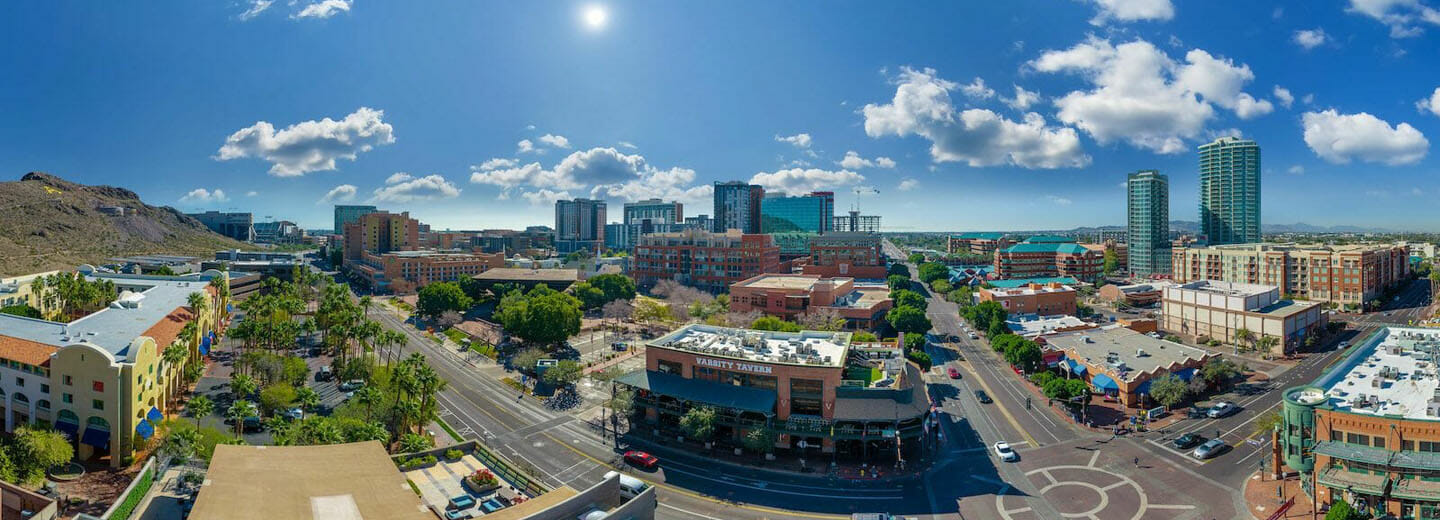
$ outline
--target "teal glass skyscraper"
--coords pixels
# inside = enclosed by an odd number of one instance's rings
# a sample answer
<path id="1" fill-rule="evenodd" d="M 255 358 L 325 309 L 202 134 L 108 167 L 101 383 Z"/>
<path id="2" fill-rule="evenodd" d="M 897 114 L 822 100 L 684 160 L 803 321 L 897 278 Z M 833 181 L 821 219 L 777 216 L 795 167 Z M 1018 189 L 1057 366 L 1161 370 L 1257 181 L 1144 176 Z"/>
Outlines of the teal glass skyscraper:
<path id="1" fill-rule="evenodd" d="M 1222 137 L 1199 147 L 1199 166 L 1200 196 L 1199 211 L 1201 239 L 1211 245 L 1261 242 L 1261 150 L 1254 141 L 1230 137 Z"/>
<path id="2" fill-rule="evenodd" d="M 1127 185 L 1128 263 L 1132 275 L 1145 276 L 1170 273 L 1171 257 L 1169 234 L 1169 195 L 1168 177 L 1155 170 L 1142 170 L 1128 175 Z"/>
<path id="3" fill-rule="evenodd" d="M 766 196 L 761 205 L 762 222 L 761 233 L 796 232 L 822 233 L 833 231 L 834 203 L 834 192 L 814 192 L 807 195 L 797 196 Z"/>

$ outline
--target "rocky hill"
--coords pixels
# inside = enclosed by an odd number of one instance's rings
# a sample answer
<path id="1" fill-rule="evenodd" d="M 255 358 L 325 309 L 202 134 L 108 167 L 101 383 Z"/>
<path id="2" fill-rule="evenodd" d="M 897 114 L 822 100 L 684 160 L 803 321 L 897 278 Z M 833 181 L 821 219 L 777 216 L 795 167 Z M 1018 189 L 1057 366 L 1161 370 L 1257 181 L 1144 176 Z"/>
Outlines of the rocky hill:
<path id="1" fill-rule="evenodd" d="M 32 172 L 23 176 L 19 182 L 0 182 L 0 276 L 11 276 L 55 269 L 70 268 L 81 263 L 103 263 L 108 258 L 125 255 L 167 253 L 207 257 L 217 250 L 254 247 L 212 232 L 196 220 L 171 207 L 147 205 L 133 192 L 122 188 L 76 184 L 46 173 Z"/>

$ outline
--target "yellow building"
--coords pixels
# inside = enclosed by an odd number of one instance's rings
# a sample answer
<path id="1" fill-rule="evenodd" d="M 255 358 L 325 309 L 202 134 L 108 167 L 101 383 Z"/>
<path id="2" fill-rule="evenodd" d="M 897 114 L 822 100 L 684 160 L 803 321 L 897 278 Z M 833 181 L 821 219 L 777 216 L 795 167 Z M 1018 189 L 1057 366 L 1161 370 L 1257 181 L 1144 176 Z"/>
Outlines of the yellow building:
<path id="1" fill-rule="evenodd" d="M 27 305 L 43 311 L 43 303 L 36 298 L 32 290 L 35 279 L 58 273 L 59 271 L 46 272 L 0 279 L 0 307 L 6 307 L 14 305 Z"/>
<path id="2" fill-rule="evenodd" d="M 123 466 L 139 443 L 154 434 L 154 424 L 164 418 L 168 406 L 183 389 L 183 367 L 199 361 L 216 339 L 216 325 L 225 315 L 227 303 L 209 280 L 216 279 L 228 284 L 227 274 L 213 270 L 186 276 L 148 276 L 98 272 L 92 266 L 82 266 L 76 270 L 90 280 L 109 280 L 118 292 L 116 300 L 104 309 L 65 323 L 0 314 L 0 400 L 5 432 L 27 424 L 49 425 L 70 436 L 82 461 L 108 458 L 111 466 Z M 190 353 L 186 361 L 168 367 L 162 360 L 164 349 L 175 344 L 185 345 Z M 200 294 L 201 309 L 190 308 L 191 294 Z"/>

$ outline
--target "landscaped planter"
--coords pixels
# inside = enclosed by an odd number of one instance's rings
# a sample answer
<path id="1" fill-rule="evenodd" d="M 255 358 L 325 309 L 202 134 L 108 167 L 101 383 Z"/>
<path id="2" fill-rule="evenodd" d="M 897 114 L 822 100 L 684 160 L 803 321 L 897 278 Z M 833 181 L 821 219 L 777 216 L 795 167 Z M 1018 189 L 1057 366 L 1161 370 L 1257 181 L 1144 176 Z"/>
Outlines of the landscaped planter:
<path id="1" fill-rule="evenodd" d="M 468 476 L 462 478 L 462 486 L 474 494 L 481 495 L 494 491 L 500 487 L 500 481 L 492 472 L 487 469 L 481 469 Z"/>
<path id="2" fill-rule="evenodd" d="M 469 477 L 462 479 L 463 487 L 470 492 L 478 495 L 482 495 L 498 489 L 500 486 L 498 482 L 487 485 L 478 485 L 473 483 Z"/>

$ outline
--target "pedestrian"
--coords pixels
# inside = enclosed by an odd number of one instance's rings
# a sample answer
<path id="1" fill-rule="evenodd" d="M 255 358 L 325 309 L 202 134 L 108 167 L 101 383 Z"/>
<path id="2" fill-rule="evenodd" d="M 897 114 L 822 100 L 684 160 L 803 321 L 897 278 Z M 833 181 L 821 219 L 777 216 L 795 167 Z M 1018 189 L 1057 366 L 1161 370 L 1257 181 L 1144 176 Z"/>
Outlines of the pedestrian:
<path id="1" fill-rule="evenodd" d="M 1139 468 L 1139 460 L 1137 456 L 1135 459 L 1134 457 L 1134 464 L 1136 468 Z"/>

